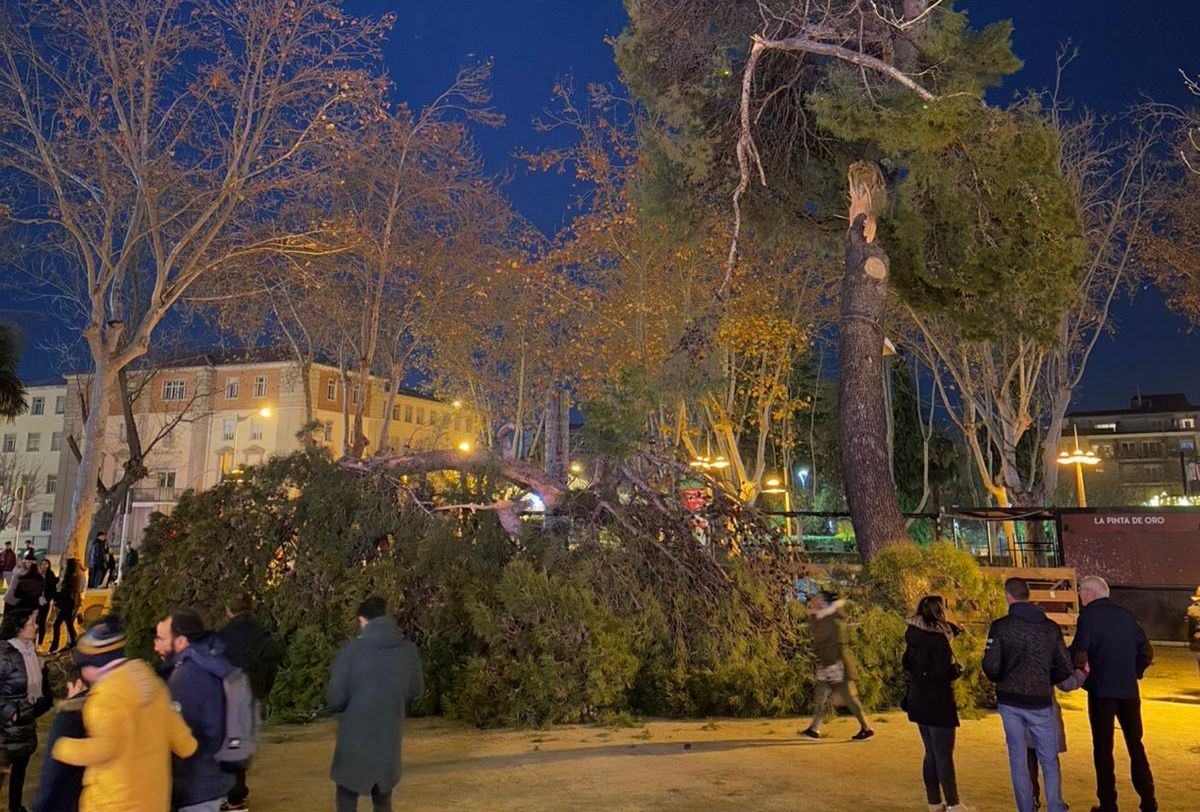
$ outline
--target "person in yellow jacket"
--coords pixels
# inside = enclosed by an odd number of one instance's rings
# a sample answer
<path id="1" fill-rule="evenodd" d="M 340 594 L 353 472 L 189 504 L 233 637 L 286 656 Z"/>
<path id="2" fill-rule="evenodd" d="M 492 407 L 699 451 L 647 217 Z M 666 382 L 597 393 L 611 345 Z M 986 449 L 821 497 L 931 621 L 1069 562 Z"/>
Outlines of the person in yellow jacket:
<path id="1" fill-rule="evenodd" d="M 195 753 L 197 743 L 178 711 L 173 708 L 167 686 L 144 661 L 125 658 L 125 635 L 118 621 L 112 617 L 101 620 L 80 638 L 72 655 L 91 688 L 83 709 L 83 721 L 89 735 L 85 738 L 60 738 L 53 747 L 52 757 L 62 763 L 84 767 L 83 791 L 80 801 L 80 812 L 162 812 L 170 806 L 170 752 L 184 759 Z"/>

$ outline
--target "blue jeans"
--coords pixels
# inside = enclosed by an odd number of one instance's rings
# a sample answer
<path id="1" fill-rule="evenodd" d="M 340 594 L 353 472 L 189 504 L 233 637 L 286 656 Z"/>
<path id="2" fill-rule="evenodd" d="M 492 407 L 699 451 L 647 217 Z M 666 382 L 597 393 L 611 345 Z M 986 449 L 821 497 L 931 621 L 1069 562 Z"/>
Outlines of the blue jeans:
<path id="1" fill-rule="evenodd" d="M 1060 769 L 1058 757 L 1058 735 L 1057 724 L 1051 707 L 1033 709 L 1001 704 L 999 709 L 1006 740 L 1014 795 L 1018 812 L 1033 812 L 1035 799 L 1027 761 L 1027 735 L 1032 743 L 1042 770 L 1047 812 L 1066 812 L 1067 808 L 1062 799 Z"/>

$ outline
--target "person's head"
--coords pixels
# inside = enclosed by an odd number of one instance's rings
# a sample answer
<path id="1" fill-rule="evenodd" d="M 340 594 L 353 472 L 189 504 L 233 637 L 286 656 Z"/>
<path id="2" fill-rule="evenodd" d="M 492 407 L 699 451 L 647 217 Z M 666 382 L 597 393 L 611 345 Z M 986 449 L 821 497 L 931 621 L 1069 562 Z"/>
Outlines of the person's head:
<path id="1" fill-rule="evenodd" d="M 189 646 L 207 635 L 202 618 L 195 610 L 185 608 L 175 610 L 157 625 L 154 648 L 156 653 L 165 660 L 169 660 L 174 656 L 186 651 Z"/>
<path id="2" fill-rule="evenodd" d="M 38 563 L 38 567 L 40 571 L 43 575 L 47 574 L 51 569 L 51 561 L 47 558 L 42 558 Z"/>
<path id="3" fill-rule="evenodd" d="M 87 688 L 87 684 L 83 677 L 81 667 L 72 659 L 61 660 L 59 666 L 68 697 L 77 695 Z"/>
<path id="4" fill-rule="evenodd" d="M 107 542 L 108 538 L 107 532 L 102 530 L 97 533 L 95 538 L 100 541 Z"/>
<path id="5" fill-rule="evenodd" d="M 27 539 L 25 543 L 27 548 L 33 548 L 34 544 L 33 540 L 31 539 Z"/>
<path id="6" fill-rule="evenodd" d="M 360 627 L 364 626 L 372 620 L 376 619 L 385 615 L 387 610 L 386 599 L 376 596 L 369 596 L 360 604 L 357 611 L 357 615 Z"/>
<path id="7" fill-rule="evenodd" d="M 94 684 L 99 677 L 102 670 L 117 660 L 125 658 L 125 637 L 124 630 L 118 618 L 110 615 L 96 622 L 80 637 L 72 653 L 72 659 L 80 668 L 83 678 L 90 684 Z"/>
<path id="8" fill-rule="evenodd" d="M 1110 596 L 1110 588 L 1106 581 L 1102 578 L 1098 576 L 1086 576 L 1080 581 L 1079 586 L 1080 601 L 1085 606 L 1098 599 L 1107 598 Z"/>
<path id="9" fill-rule="evenodd" d="M 29 642 L 37 639 L 37 619 L 35 610 L 22 608 L 20 609 L 9 609 L 4 615 L 3 620 L 0 624 L 0 640 L 8 640 L 17 639 Z"/>
<path id="10" fill-rule="evenodd" d="M 248 593 L 241 593 L 225 605 L 225 611 L 227 618 L 231 618 L 251 612 L 253 607 L 253 597 Z"/>
<path id="11" fill-rule="evenodd" d="M 939 595 L 929 595 L 920 599 L 917 606 L 916 613 L 928 626 L 933 627 L 940 626 L 946 622 L 945 613 L 945 599 Z"/>
<path id="12" fill-rule="evenodd" d="M 7 540 L 4 544 L 5 548 L 6 551 L 10 551 L 12 548 L 12 542 Z"/>
<path id="13" fill-rule="evenodd" d="M 809 609 L 812 611 L 821 611 L 836 601 L 837 597 L 835 594 L 827 590 L 821 590 L 814 594 L 809 601 Z"/>
<path id="14" fill-rule="evenodd" d="M 1015 577 L 1011 577 L 1005 581 L 1004 588 L 1005 598 L 1008 604 L 1028 602 L 1030 597 L 1030 590 L 1027 582 L 1023 578 Z"/>

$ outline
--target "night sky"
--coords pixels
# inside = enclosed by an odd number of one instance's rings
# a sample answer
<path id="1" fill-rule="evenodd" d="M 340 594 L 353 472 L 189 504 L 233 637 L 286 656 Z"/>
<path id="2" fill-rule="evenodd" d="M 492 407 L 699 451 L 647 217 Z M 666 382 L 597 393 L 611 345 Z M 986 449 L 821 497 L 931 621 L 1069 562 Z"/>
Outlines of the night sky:
<path id="1" fill-rule="evenodd" d="M 429 100 L 450 83 L 459 64 L 494 59 L 495 106 L 509 117 L 505 128 L 476 133 L 490 172 L 511 177 L 507 192 L 518 210 L 543 232 L 551 233 L 567 219 L 575 191 L 567 178 L 528 173 L 512 153 L 521 148 L 535 149 L 548 144 L 547 137 L 534 131 L 531 122 L 548 103 L 556 77 L 571 76 L 579 90 L 594 82 L 616 82 L 617 73 L 606 37 L 619 34 L 626 20 L 620 0 L 445 0 L 439 2 L 353 0 L 348 4 L 355 13 L 400 12 L 386 51 L 387 68 L 397 88 L 397 96 L 417 106 Z M 1019 90 L 1045 87 L 1053 81 L 1056 50 L 1070 38 L 1082 51 L 1065 78 L 1065 94 L 1103 113 L 1117 113 L 1146 94 L 1159 101 L 1183 105 L 1191 103 L 1178 72 L 1200 73 L 1200 55 L 1194 51 L 1200 32 L 1195 0 L 1159 0 L 1141 5 L 1120 0 L 970 0 L 964 4 L 978 24 L 1008 17 L 1015 21 L 1015 50 L 1026 67 L 990 100 L 1003 103 Z M 1158 291 L 1144 290 L 1115 312 L 1119 333 L 1096 348 L 1076 408 L 1122 407 L 1133 392 L 1182 391 L 1200 402 L 1200 335 L 1189 334 L 1187 321 L 1168 312 Z M 56 327 L 19 295 L 0 291 L 0 312 L 23 323 L 32 339 L 23 370 L 29 377 L 49 374 L 48 361 L 35 345 L 52 335 Z M 1133 13 L 1133 9 L 1153 9 L 1148 13 Z"/>

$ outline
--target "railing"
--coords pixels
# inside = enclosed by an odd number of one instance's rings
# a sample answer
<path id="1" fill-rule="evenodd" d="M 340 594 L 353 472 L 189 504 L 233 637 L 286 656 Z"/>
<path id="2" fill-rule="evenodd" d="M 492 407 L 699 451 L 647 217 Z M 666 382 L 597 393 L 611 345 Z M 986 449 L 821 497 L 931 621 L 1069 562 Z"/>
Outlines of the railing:
<path id="1" fill-rule="evenodd" d="M 181 490 L 173 487 L 137 487 L 132 490 L 132 502 L 137 503 L 173 503 L 178 501 Z"/>

